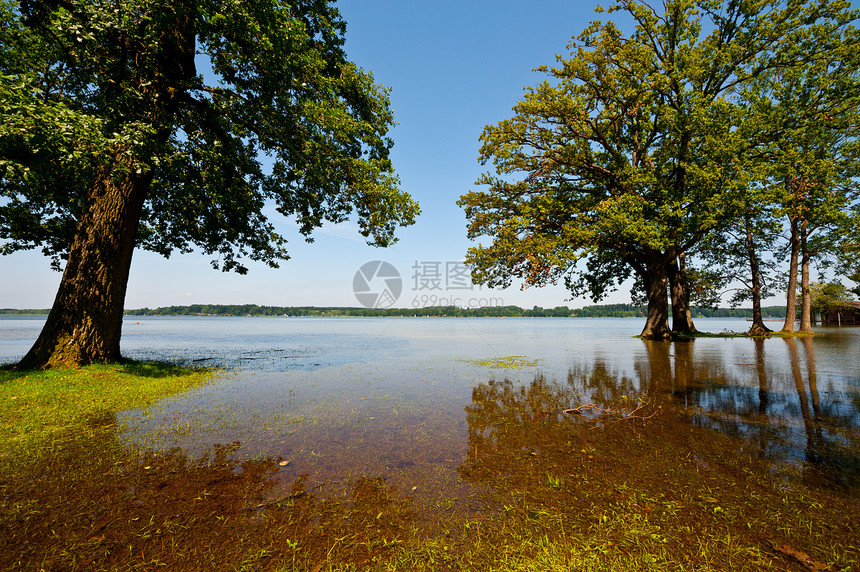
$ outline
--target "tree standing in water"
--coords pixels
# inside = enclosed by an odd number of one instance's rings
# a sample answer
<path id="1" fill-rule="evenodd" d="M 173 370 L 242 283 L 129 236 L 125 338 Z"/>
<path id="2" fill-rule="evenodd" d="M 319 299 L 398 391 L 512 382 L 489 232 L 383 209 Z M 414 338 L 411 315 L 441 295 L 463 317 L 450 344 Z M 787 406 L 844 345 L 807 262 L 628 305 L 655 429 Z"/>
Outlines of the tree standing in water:
<path id="1" fill-rule="evenodd" d="M 492 286 L 509 284 L 517 277 L 527 286 L 538 286 L 564 279 L 567 285 L 587 287 L 597 299 L 605 290 L 607 281 L 619 281 L 633 273 L 643 287 L 649 304 L 642 337 L 663 338 L 693 329 L 684 305 L 688 297 L 681 262 L 704 237 L 740 216 L 748 192 L 736 175 L 751 144 L 738 126 L 764 117 L 744 105 L 744 89 L 760 77 L 775 70 L 802 67 L 832 46 L 809 41 L 818 29 L 839 29 L 854 17 L 845 2 L 732 2 L 668 0 L 661 12 L 637 0 L 615 0 L 608 12 L 622 12 L 635 23 L 628 35 L 611 22 L 593 24 L 572 42 L 570 57 L 558 57 L 558 66 L 540 68 L 549 79 L 527 91 L 512 118 L 484 128 L 480 160 L 492 164 L 496 174 L 487 173 L 477 182 L 487 189 L 463 195 L 459 201 L 469 221 L 468 236 L 473 239 L 489 238 L 490 244 L 470 248 L 467 257 L 475 280 Z M 670 331 L 667 292 L 671 278 L 674 322 Z"/>

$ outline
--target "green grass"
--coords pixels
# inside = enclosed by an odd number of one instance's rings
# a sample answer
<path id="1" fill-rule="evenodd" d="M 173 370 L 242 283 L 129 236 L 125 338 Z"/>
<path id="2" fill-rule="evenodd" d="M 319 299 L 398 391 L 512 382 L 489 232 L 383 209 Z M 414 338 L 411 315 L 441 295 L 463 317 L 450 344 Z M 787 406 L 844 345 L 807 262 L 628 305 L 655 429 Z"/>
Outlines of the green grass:
<path id="1" fill-rule="evenodd" d="M 206 382 L 212 378 L 212 371 L 187 369 L 164 363 L 127 362 L 122 364 L 89 366 L 84 368 L 35 371 L 17 371 L 8 366 L 0 368 L 0 459 L 31 457 L 51 447 L 58 441 L 116 423 L 116 412 L 128 409 L 144 407 L 163 397 L 181 392 Z"/>
<path id="2" fill-rule="evenodd" d="M 540 360 L 531 359 L 524 356 L 511 355 L 481 360 L 460 360 L 467 363 L 492 368 L 519 369 L 535 367 L 539 364 Z"/>
<path id="3" fill-rule="evenodd" d="M 785 332 L 778 330 L 774 330 L 769 332 L 760 334 L 752 334 L 747 331 L 734 332 L 734 331 L 715 333 L 699 331 L 691 333 L 672 333 L 672 340 L 692 340 L 698 338 L 794 338 L 813 337 L 817 335 L 822 335 L 811 332 L 803 332 L 797 331 Z M 641 336 L 632 336 L 635 338 L 641 338 Z"/>

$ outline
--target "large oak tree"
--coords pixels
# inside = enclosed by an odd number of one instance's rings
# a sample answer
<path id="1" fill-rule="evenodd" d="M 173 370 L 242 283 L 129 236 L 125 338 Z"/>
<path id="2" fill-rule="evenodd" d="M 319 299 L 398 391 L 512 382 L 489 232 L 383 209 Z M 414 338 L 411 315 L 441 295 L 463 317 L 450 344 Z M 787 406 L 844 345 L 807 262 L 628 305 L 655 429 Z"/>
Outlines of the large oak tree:
<path id="1" fill-rule="evenodd" d="M 2 253 L 40 246 L 64 272 L 57 296 L 41 335 L 19 366 L 42 367 L 118 360 L 123 307 L 133 250 L 140 247 L 166 255 L 198 249 L 215 257 L 213 266 L 245 273 L 244 258 L 275 265 L 288 257 L 284 241 L 265 214 L 269 207 L 296 219 L 305 237 L 327 221 L 339 222 L 356 215 L 362 234 L 376 245 L 390 244 L 396 226 L 412 224 L 418 205 L 400 189 L 389 159 L 390 140 L 386 134 L 393 121 L 387 90 L 347 59 L 344 49 L 345 24 L 328 0 L 117 0 L 25 0 L 19 3 L 2 0 L 0 36 L 0 234 Z"/>
<path id="2" fill-rule="evenodd" d="M 477 181 L 488 189 L 465 194 L 460 200 L 469 221 L 469 237 L 491 241 L 470 249 L 467 258 L 476 280 L 493 285 L 508 285 L 514 276 L 533 286 L 564 279 L 576 294 L 587 289 L 598 298 L 614 283 L 635 274 L 648 296 L 648 313 L 643 338 L 669 337 L 667 293 L 671 284 L 675 332 L 691 331 L 683 259 L 704 237 L 742 214 L 745 196 L 740 157 L 751 148 L 740 126 L 751 119 L 740 92 L 749 81 L 771 70 L 805 65 L 816 51 L 831 48 L 806 41 L 814 28 L 837 30 L 853 18 L 847 2 L 826 0 L 807 1 L 753 0 L 664 0 L 660 6 L 636 0 L 615 0 L 608 11 L 624 15 L 623 24 L 595 22 L 571 43 L 569 57 L 558 57 L 558 66 L 540 68 L 550 79 L 530 89 L 514 108 L 515 117 L 484 128 L 480 156 L 482 163 L 492 162 L 495 171 Z M 796 45 L 811 46 L 811 51 L 797 51 Z"/>

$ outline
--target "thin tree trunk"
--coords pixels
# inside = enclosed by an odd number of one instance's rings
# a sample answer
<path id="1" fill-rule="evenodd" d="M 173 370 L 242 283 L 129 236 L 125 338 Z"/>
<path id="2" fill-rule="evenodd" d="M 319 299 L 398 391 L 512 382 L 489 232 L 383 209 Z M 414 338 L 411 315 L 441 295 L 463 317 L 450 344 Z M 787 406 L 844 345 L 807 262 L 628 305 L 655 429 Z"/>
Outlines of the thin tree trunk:
<path id="1" fill-rule="evenodd" d="M 793 332 L 796 318 L 796 298 L 798 267 L 798 261 L 800 248 L 798 222 L 793 217 L 790 221 L 790 257 L 789 276 L 786 300 L 786 315 L 783 327 L 781 332 Z"/>
<path id="2" fill-rule="evenodd" d="M 750 221 L 745 218 L 745 224 L 747 252 L 750 269 L 752 286 L 751 293 L 753 308 L 753 321 L 749 333 L 753 335 L 763 335 L 772 331 L 764 325 L 763 321 L 761 303 L 761 279 L 758 259 Z"/>
<path id="3" fill-rule="evenodd" d="M 800 233 L 801 245 L 801 316 L 799 332 L 806 333 L 812 333 L 811 312 L 811 294 L 809 282 L 809 272 L 810 254 L 808 250 L 806 236 L 807 222 L 804 220 L 801 225 Z"/>
<path id="4" fill-rule="evenodd" d="M 60 285 L 51 311 L 37 341 L 19 364 L 19 368 L 45 368 L 63 366 L 78 366 L 101 362 L 113 362 L 120 359 L 120 339 L 125 296 L 140 214 L 153 175 L 139 175 L 129 168 L 127 158 L 125 162 L 99 168 L 76 231 Z M 126 171 L 120 178 L 113 177 L 115 171 Z"/>
<path id="5" fill-rule="evenodd" d="M 667 292 L 668 284 L 666 265 L 662 258 L 656 256 L 646 264 L 646 275 L 643 279 L 648 300 L 648 313 L 645 326 L 640 334 L 643 339 L 666 339 L 671 338 L 671 332 L 668 321 L 668 296 Z"/>
<path id="6" fill-rule="evenodd" d="M 684 258 L 683 254 L 678 257 L 677 263 L 674 259 L 668 266 L 668 277 L 671 295 L 672 313 L 672 334 L 688 334 L 696 332 L 695 326 L 693 325 L 689 303 L 689 291 L 686 276 Z"/>
<path id="7" fill-rule="evenodd" d="M 683 286 L 684 318 L 686 319 L 688 331 L 695 333 L 697 330 L 694 325 L 692 315 L 690 303 L 690 288 L 686 270 L 685 253 L 682 252 L 678 258 L 679 267 L 681 282 Z"/>
<path id="8" fill-rule="evenodd" d="M 677 266 L 677 262 L 674 260 L 667 265 L 667 275 L 671 307 L 672 327 L 672 333 L 687 333 L 685 326 L 686 322 L 683 317 L 683 286 L 679 276 L 680 272 Z"/>

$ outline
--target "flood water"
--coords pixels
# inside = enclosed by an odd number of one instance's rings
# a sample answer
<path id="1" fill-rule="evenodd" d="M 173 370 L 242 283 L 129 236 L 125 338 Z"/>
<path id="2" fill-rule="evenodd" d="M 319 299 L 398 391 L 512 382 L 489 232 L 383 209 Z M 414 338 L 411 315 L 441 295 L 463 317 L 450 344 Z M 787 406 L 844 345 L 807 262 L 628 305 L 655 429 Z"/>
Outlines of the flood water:
<path id="1" fill-rule="evenodd" d="M 123 441 L 146 448 L 204 453 L 215 445 L 236 443 L 236 458 L 282 458 L 285 482 L 307 474 L 309 484 L 333 488 L 359 476 L 379 476 L 402 491 L 411 491 L 419 505 L 432 506 L 441 498 L 463 498 L 471 493 L 464 475 L 464 459 L 501 433 L 498 408 L 528 407 L 514 412 L 519 424 L 525 416 L 591 423 L 597 432 L 608 421 L 647 423 L 646 416 L 681 410 L 689 424 L 741 440 L 758 455 L 816 478 L 822 485 L 851 489 L 857 486 L 860 414 L 860 328 L 819 328 L 815 337 L 790 339 L 704 338 L 681 342 L 648 342 L 635 338 L 642 323 L 629 319 L 282 318 L 128 317 L 123 328 L 123 355 L 140 360 L 167 360 L 226 368 L 214 383 L 167 400 L 149 409 L 122 413 Z M 22 356 L 38 333 L 43 318 L 1 317 L 0 322 L 0 361 L 12 361 Z M 697 320 L 698 329 L 714 333 L 746 330 L 747 321 Z"/>

